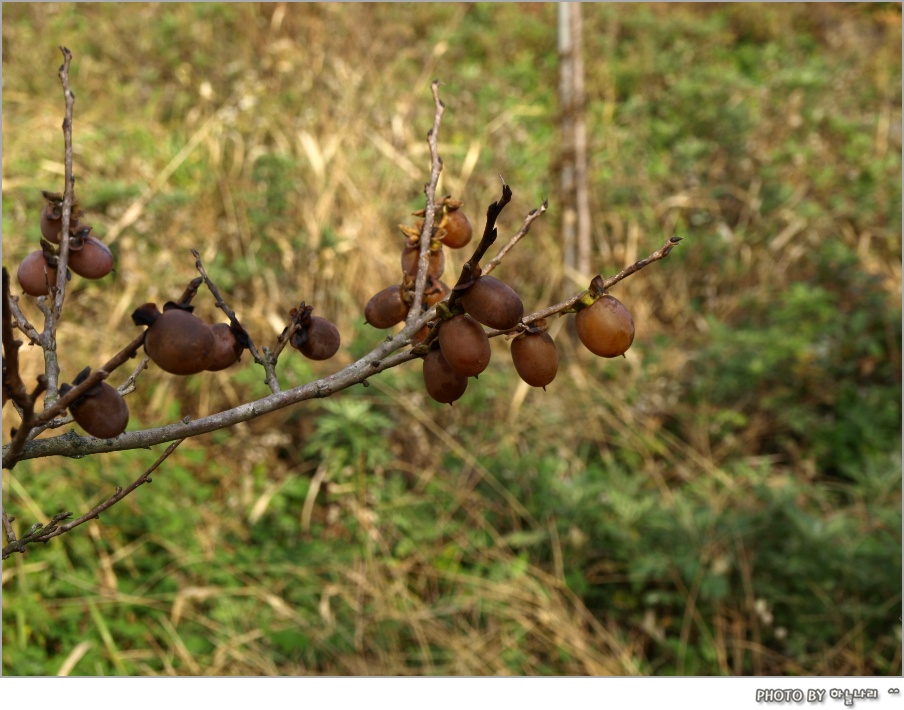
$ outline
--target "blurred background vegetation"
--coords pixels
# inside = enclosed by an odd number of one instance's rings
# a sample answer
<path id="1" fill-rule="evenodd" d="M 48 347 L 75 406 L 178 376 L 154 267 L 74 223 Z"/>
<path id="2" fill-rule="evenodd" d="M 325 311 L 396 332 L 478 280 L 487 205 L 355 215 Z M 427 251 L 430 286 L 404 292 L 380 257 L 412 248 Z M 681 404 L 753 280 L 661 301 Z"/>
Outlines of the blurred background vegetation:
<path id="1" fill-rule="evenodd" d="M 613 291 L 634 314 L 638 335 L 626 359 L 601 360 L 574 345 L 565 318 L 553 323 L 561 370 L 546 393 L 519 383 L 500 339 L 488 371 L 453 408 L 436 405 L 423 393 L 419 366 L 402 366 L 352 390 L 184 443 L 148 485 L 89 525 L 3 565 L 3 674 L 660 674 L 901 674 L 901 17 L 899 4 L 585 4 L 584 33 L 595 262 L 586 274 L 563 274 L 558 237 L 555 6 L 551 4 L 48 4 L 3 5 L 3 263 L 10 269 L 38 244 L 41 189 L 62 191 L 60 44 L 73 51 L 75 172 L 87 220 L 116 250 L 118 272 L 100 282 L 73 280 L 59 337 L 64 379 L 114 353 L 137 332 L 128 315 L 140 303 L 173 299 L 193 276 L 193 246 L 259 344 L 274 340 L 290 308 L 303 299 L 339 325 L 345 347 L 331 363 L 311 363 L 286 353 L 282 373 L 288 387 L 328 373 L 371 349 L 383 335 L 363 324 L 362 307 L 374 292 L 398 278 L 399 225 L 422 205 L 429 164 L 425 136 L 434 116 L 428 82 L 439 77 L 447 109 L 439 140 L 446 167 L 440 192 L 462 197 L 478 229 L 503 175 L 516 194 L 499 223 L 504 238 L 547 196 L 551 209 L 498 271 L 533 310 L 645 256 L 674 232 L 686 238 L 670 257 L 627 280 Z M 20 531 L 60 510 L 84 511 L 144 470 L 160 452 L 138 451 L 78 460 L 32 460 L 3 473 L 3 501 Z M 133 429 L 204 415 L 269 393 L 246 357 L 243 367 L 181 379 L 150 369 L 129 398 Z M 213 300 L 197 299 L 199 314 L 216 320 Z M 41 359 L 26 347 L 28 372 L 37 373 Z M 5 409 L 4 437 L 17 418 Z"/>

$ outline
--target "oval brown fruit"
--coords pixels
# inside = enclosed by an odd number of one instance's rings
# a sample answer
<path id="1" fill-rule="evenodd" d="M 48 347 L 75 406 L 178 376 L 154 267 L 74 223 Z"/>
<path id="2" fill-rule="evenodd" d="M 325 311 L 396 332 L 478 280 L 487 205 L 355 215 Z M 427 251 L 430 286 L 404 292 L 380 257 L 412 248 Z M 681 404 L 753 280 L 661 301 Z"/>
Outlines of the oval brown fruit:
<path id="1" fill-rule="evenodd" d="M 452 210 L 446 216 L 446 222 L 444 226 L 445 233 L 441 240 L 443 243 L 451 248 L 457 249 L 466 246 L 471 240 L 473 231 L 469 220 L 465 214 L 459 210 Z"/>
<path id="2" fill-rule="evenodd" d="M 376 328 L 383 329 L 391 327 L 405 320 L 407 316 L 409 308 L 402 298 L 402 288 L 398 285 L 392 285 L 380 291 L 371 298 L 366 305 L 364 313 L 366 322 Z"/>
<path id="3" fill-rule="evenodd" d="M 213 351 L 208 361 L 207 371 L 220 371 L 229 367 L 237 362 L 243 349 L 242 345 L 236 337 L 229 324 L 225 323 L 218 323 L 209 327 L 214 337 L 215 343 Z"/>
<path id="4" fill-rule="evenodd" d="M 515 368 L 522 380 L 534 387 L 544 387 L 552 382 L 557 373 L 558 360 L 556 347 L 554 342 L 547 332 L 523 334 L 511 342 L 511 354 Z"/>
<path id="5" fill-rule="evenodd" d="M 466 312 L 478 321 L 486 326 L 500 330 L 504 330 L 514 327 L 522 318 L 524 311 L 523 303 L 517 293 L 506 284 L 492 276 L 481 276 L 464 292 L 461 298 L 461 303 Z"/>
<path id="6" fill-rule="evenodd" d="M 440 349 L 434 348 L 424 357 L 423 368 L 423 375 L 426 391 L 437 402 L 450 404 L 460 398 L 467 388 L 468 380 L 466 376 L 455 371 L 447 362 Z"/>
<path id="7" fill-rule="evenodd" d="M 27 255 L 20 264 L 17 271 L 17 277 L 20 285 L 25 293 L 35 297 L 50 294 L 48 279 L 50 284 L 56 284 L 57 276 L 57 268 L 49 266 L 44 251 L 38 250 Z"/>
<path id="8" fill-rule="evenodd" d="M 306 329 L 298 330 L 291 336 L 290 344 L 311 360 L 325 360 L 330 358 L 338 351 L 340 344 L 340 334 L 335 325 L 327 319 L 319 316 L 311 316 L 310 325 Z"/>
<path id="9" fill-rule="evenodd" d="M 68 263 L 73 272 L 87 279 L 100 279 L 107 275 L 113 270 L 114 262 L 112 252 L 103 242 L 90 234 L 83 237 L 81 246 L 77 248 L 70 244 Z"/>
<path id="10" fill-rule="evenodd" d="M 485 370 L 489 363 L 491 354 L 489 340 L 481 325 L 473 318 L 466 314 L 460 314 L 444 322 L 439 329 L 438 339 L 443 355 L 450 366 L 456 371 L 465 376 L 476 376 Z"/>
<path id="11" fill-rule="evenodd" d="M 575 319 L 575 326 L 580 340 L 590 351 L 599 356 L 610 358 L 622 355 L 628 350 L 634 340 L 635 328 L 632 316 L 622 303 L 612 296 L 607 294 L 588 307 L 577 312 Z"/>
<path id="12" fill-rule="evenodd" d="M 152 314 L 157 312 L 156 318 L 151 317 L 150 324 L 146 333 L 144 346 L 148 355 L 161 369 L 172 374 L 181 375 L 195 374 L 207 369 L 216 345 L 215 338 L 209 326 L 191 313 L 178 307 L 166 308 L 161 315 L 152 304 L 147 304 L 136 311 L 147 311 Z M 137 314 L 133 314 L 134 321 Z"/>
<path id="13" fill-rule="evenodd" d="M 69 410 L 77 424 L 89 434 L 98 438 L 106 439 L 115 437 L 125 431 L 129 418 L 129 411 L 125 400 L 117 390 L 107 383 L 103 381 L 93 387 L 69 406 Z"/>

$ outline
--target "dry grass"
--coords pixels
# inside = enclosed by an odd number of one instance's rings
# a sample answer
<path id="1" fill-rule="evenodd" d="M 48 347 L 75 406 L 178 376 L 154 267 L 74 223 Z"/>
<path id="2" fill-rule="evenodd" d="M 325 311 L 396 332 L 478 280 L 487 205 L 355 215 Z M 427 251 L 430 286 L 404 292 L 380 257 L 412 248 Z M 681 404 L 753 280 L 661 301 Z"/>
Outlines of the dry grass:
<path id="1" fill-rule="evenodd" d="M 889 211 L 859 223 L 844 205 L 813 214 L 812 205 L 830 205 L 838 184 L 813 178 L 813 164 L 845 165 L 848 135 L 838 128 L 801 138 L 801 112 L 818 112 L 868 126 L 862 145 L 880 165 L 900 151 L 900 91 L 886 65 L 900 65 L 900 16 L 868 20 L 848 9 L 738 6 L 728 12 L 720 36 L 781 37 L 795 21 L 816 28 L 821 50 L 848 58 L 847 70 L 810 106 L 801 91 L 779 99 L 750 84 L 734 86 L 725 101 L 762 103 L 759 123 L 736 155 L 716 155 L 703 176 L 648 173 L 637 145 L 647 125 L 619 123 L 626 96 L 604 60 L 623 43 L 638 48 L 638 74 L 654 73 L 656 52 L 626 18 L 632 7 L 588 8 L 595 262 L 581 275 L 560 269 L 554 177 L 556 111 L 546 87 L 555 85 L 554 7 L 540 4 L 516 7 L 277 4 L 218 5 L 12 4 L 3 12 L 4 264 L 10 266 L 36 245 L 40 189 L 59 189 L 62 177 L 57 44 L 65 43 L 74 53 L 76 174 L 88 222 L 115 247 L 116 278 L 97 284 L 74 281 L 59 339 L 64 378 L 113 354 L 135 331 L 129 315 L 142 302 L 171 300 L 195 274 L 189 249 L 197 247 L 209 271 L 259 345 L 274 341 L 290 309 L 303 299 L 338 324 L 346 347 L 331 364 L 286 363 L 286 381 L 293 385 L 347 363 L 379 340 L 362 324 L 363 303 L 398 276 L 399 223 L 412 223 L 429 170 L 425 133 L 433 118 L 428 82 L 439 76 L 447 111 L 439 145 L 446 165 L 440 190 L 462 198 L 477 228 L 504 175 L 516 193 L 500 224 L 503 238 L 547 196 L 552 208 L 496 273 L 517 287 L 532 310 L 582 287 L 597 270 L 608 276 L 659 246 L 663 235 L 706 222 L 734 259 L 716 264 L 705 244 L 684 243 L 674 255 L 617 287 L 639 325 L 637 345 L 615 375 L 569 339 L 566 319 L 552 324 L 562 363 L 555 388 L 540 393 L 515 380 L 503 342 L 494 342 L 494 368 L 481 378 L 479 406 L 437 410 L 427 403 L 413 374 L 374 382 L 372 402 L 391 402 L 396 427 L 387 444 L 393 458 L 375 472 L 354 464 L 349 479 L 317 467 L 301 450 L 316 428 L 318 411 L 280 412 L 236 428 L 223 440 L 187 442 L 179 452 L 203 451 L 202 461 L 185 467 L 214 491 L 195 516 L 191 556 L 163 531 L 126 538 L 112 524 L 91 526 L 82 547 L 65 548 L 66 582 L 83 594 L 44 601 L 52 614 L 79 610 L 94 639 L 63 649 L 59 674 L 102 672 L 86 665 L 99 652 L 116 672 L 212 675 L 371 674 L 522 674 L 627 675 L 655 672 L 657 642 L 668 634 L 684 651 L 702 638 L 714 648 L 719 673 L 871 673 L 860 628 L 804 667 L 775 651 L 756 603 L 754 549 L 736 550 L 748 582 L 743 599 L 703 618 L 697 608 L 698 588 L 675 579 L 687 607 L 683 619 L 651 617 L 640 628 L 592 613 L 567 584 L 569 546 L 581 540 L 558 540 L 554 520 L 537 520 L 484 462 L 500 451 L 516 451 L 511 476 L 535 469 L 535 442 L 553 439 L 563 482 L 584 472 L 587 447 L 604 462 L 632 460 L 635 474 L 668 505 L 681 485 L 712 480 L 712 507 L 732 506 L 748 491 L 720 467 L 727 461 L 767 462 L 756 449 L 772 422 L 755 420 L 735 441 L 715 440 L 710 427 L 663 428 L 682 396 L 677 385 L 714 323 L 742 318 L 748 303 L 813 274 L 813 251 L 837 239 L 856 251 L 859 269 L 880 281 L 892 307 L 901 300 L 900 220 L 890 191 L 875 196 Z M 134 421 L 149 425 L 218 410 L 266 393 L 259 374 L 248 367 L 181 381 L 151 370 L 130 400 Z M 70 463 L 35 461 L 4 474 L 4 491 L 33 519 L 45 518 L 48 502 L 85 510 L 102 488 L 132 479 L 136 460 L 99 463 L 85 491 L 67 482 L 80 470 Z M 355 553 L 333 566 L 323 560 L 252 564 L 237 541 L 263 527 L 299 477 L 319 477 L 293 513 L 297 546 L 315 533 L 354 544 Z M 413 510 L 420 495 L 435 496 L 436 515 L 452 532 L 400 556 L 394 547 L 402 533 L 371 498 L 366 477 L 403 474 Z M 27 598 L 30 576 L 47 572 L 35 556 L 5 565 L 3 585 Z M 653 4 L 648 11 L 690 33 L 711 10 Z M 511 531 L 549 537 L 553 559 L 535 562 L 508 542 Z M 279 660 L 272 637 L 294 632 L 322 653 Z M 789 143 L 808 145 L 808 158 L 768 172 L 773 149 Z M 116 608 L 145 630 L 126 641 L 108 628 L 105 611 Z M 511 34 L 520 13 L 545 20 L 549 33 L 528 35 Z M 861 81 L 873 88 L 872 104 L 850 108 L 843 99 Z M 606 584 L 615 574 L 604 559 L 585 573 L 590 584 Z M 169 567 L 150 573 L 140 562 L 149 548 L 161 553 Z M 214 583 L 198 568 L 221 563 L 228 550 L 222 583 Z M 766 197 L 776 183 L 798 185 L 779 201 Z M 197 299 L 200 315 L 216 319 L 213 302 Z M 41 358 L 28 351 L 27 372 L 37 373 Z M 463 480 L 444 480 L 450 465 L 463 472 Z M 128 513 L 142 516 L 141 491 Z M 472 529 L 486 534 L 485 545 L 467 537 Z M 98 563 L 87 573 L 79 564 L 92 555 Z M 44 491 L 31 490 L 33 480 L 50 481 Z M 463 258 L 450 255 L 449 273 Z"/>

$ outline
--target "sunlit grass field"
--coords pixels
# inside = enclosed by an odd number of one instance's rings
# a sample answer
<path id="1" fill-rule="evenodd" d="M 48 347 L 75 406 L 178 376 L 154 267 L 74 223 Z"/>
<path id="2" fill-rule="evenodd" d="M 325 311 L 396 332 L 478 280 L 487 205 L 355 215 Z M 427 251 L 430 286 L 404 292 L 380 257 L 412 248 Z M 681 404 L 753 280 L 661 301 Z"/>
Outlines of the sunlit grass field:
<path id="1" fill-rule="evenodd" d="M 63 380 L 106 360 L 138 333 L 129 314 L 144 302 L 172 300 L 196 274 L 192 247 L 258 344 L 272 344 L 302 299 L 339 325 L 344 347 L 323 364 L 286 352 L 279 362 L 284 388 L 326 375 L 369 351 L 385 336 L 362 319 L 366 300 L 399 277 L 400 224 L 413 224 L 430 173 L 426 131 L 433 123 L 432 79 L 446 106 L 438 143 L 445 165 L 439 192 L 461 198 L 478 231 L 505 178 L 515 195 L 498 223 L 503 240 L 546 198 L 550 209 L 496 271 L 534 311 L 584 289 L 595 274 L 612 275 L 680 234 L 680 248 L 612 289 L 633 314 L 638 334 L 625 359 L 596 359 L 574 338 L 569 317 L 551 322 L 561 365 L 547 392 L 520 383 L 502 338 L 494 339 L 491 366 L 452 408 L 429 400 L 416 362 L 379 375 L 370 384 L 184 443 L 144 487 L 90 524 L 3 562 L 3 674 L 50 675 L 901 675 L 901 16 L 898 4 L 584 4 L 583 13 L 594 261 L 575 273 L 562 269 L 555 4 L 3 4 L 3 264 L 11 271 L 38 243 L 41 190 L 63 190 L 61 44 L 73 51 L 74 165 L 84 218 L 116 253 L 116 274 L 96 282 L 73 278 L 59 335 Z M 20 532 L 64 509 L 82 513 L 136 477 L 161 453 L 157 449 L 68 460 L 29 460 L 3 473 L 3 504 Z M 128 398 L 131 430 L 203 416 L 270 393 L 248 356 L 228 371 L 178 378 L 151 367 Z M 208 320 L 225 320 L 202 289 L 195 311 Z M 41 354 L 24 346 L 28 375 L 41 371 Z M 2 420 L 5 441 L 18 419 L 8 403 Z M 456 274 L 467 255 L 452 252 L 446 274 Z M 40 323 L 35 300 L 22 296 L 22 309 Z"/>

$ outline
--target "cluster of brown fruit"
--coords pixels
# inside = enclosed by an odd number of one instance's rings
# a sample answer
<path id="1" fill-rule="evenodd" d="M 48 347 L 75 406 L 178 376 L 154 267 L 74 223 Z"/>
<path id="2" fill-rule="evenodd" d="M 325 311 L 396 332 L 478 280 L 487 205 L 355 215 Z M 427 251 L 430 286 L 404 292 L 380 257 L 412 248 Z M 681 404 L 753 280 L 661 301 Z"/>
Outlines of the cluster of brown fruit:
<path id="1" fill-rule="evenodd" d="M 17 271 L 18 280 L 25 294 L 37 297 L 47 295 L 57 279 L 58 253 L 54 246 L 60 244 L 62 235 L 62 212 L 63 198 L 61 194 L 42 191 L 46 203 L 40 215 L 40 225 L 42 236 L 42 249 L 30 253 L 24 258 Z M 80 224 L 83 213 L 74 202 L 71 212 L 69 227 L 69 247 L 68 266 L 72 272 L 89 279 L 101 279 L 112 271 L 114 263 L 112 252 L 103 242 L 90 234 L 92 226 Z"/>
<path id="2" fill-rule="evenodd" d="M 452 403 L 464 394 L 470 376 L 477 376 L 487 367 L 490 357 L 489 341 L 482 324 L 498 330 L 511 330 L 520 323 L 523 313 L 523 305 L 517 294 L 504 283 L 490 276 L 481 276 L 465 289 L 460 302 L 465 312 L 452 317 L 441 324 L 437 338 L 438 346 L 430 350 L 424 359 L 423 372 L 425 386 L 432 399 L 442 403 Z M 577 312 L 575 324 L 578 336 L 583 345 L 596 355 L 609 358 L 623 355 L 632 344 L 635 332 L 633 319 L 628 310 L 613 296 L 605 294 Z M 541 320 L 523 326 L 511 343 L 511 356 L 518 375 L 529 385 L 544 388 L 554 380 L 558 369 L 558 357 L 555 343 L 545 330 L 545 322 Z"/>
<path id="3" fill-rule="evenodd" d="M 466 246 L 472 239 L 472 228 L 469 220 L 461 208 L 463 202 L 446 197 L 441 204 L 441 209 L 436 216 L 429 248 L 427 279 L 421 306 L 424 310 L 428 310 L 447 296 L 450 289 L 441 279 L 445 269 L 445 256 L 443 246 L 456 249 Z M 412 305 L 414 288 L 418 267 L 420 251 L 420 234 L 424 221 L 419 219 L 416 227 L 401 225 L 405 240 L 401 256 L 402 278 L 401 284 L 393 284 L 374 295 L 365 306 L 365 320 L 375 328 L 386 329 L 405 321 Z M 428 331 L 426 327 L 413 338 L 413 342 L 421 342 L 426 336 Z M 424 217 L 424 211 L 419 211 L 416 216 Z"/>
<path id="4" fill-rule="evenodd" d="M 512 331 L 511 356 L 518 375 L 529 385 L 544 388 L 554 380 L 558 369 L 558 356 L 555 344 L 545 329 L 545 320 L 523 325 L 524 305 L 518 294 L 509 286 L 493 276 L 481 275 L 477 266 L 477 277 L 454 287 L 455 295 L 445 313 L 423 362 L 423 377 L 427 392 L 436 402 L 452 404 L 464 394 L 470 377 L 477 377 L 490 363 L 491 349 L 484 326 L 500 331 Z M 634 326 L 632 316 L 619 301 L 610 295 L 597 291 L 577 304 L 576 329 L 581 342 L 594 354 L 605 357 L 623 355 L 634 340 Z M 426 288 L 421 306 L 425 311 L 449 296 L 450 288 L 440 280 L 445 266 L 443 245 L 459 248 L 471 241 L 471 224 L 460 209 L 462 202 L 448 197 L 442 201 L 442 211 L 435 222 L 429 250 Z M 406 239 L 402 254 L 402 283 L 389 286 L 373 296 L 365 307 L 365 320 L 376 328 L 388 328 L 405 321 L 411 308 L 419 257 L 420 220 L 416 228 L 401 226 Z M 420 345 L 437 326 L 429 323 L 411 339 L 413 344 Z"/>
<path id="5" fill-rule="evenodd" d="M 224 323 L 209 325 L 192 313 L 193 307 L 189 305 L 166 302 L 162 314 L 154 303 L 146 303 L 133 311 L 132 318 L 135 325 L 148 325 L 144 342 L 145 351 L 151 360 L 166 372 L 178 375 L 190 375 L 205 371 L 219 371 L 227 368 L 237 362 L 248 340 L 240 326 Z"/>

